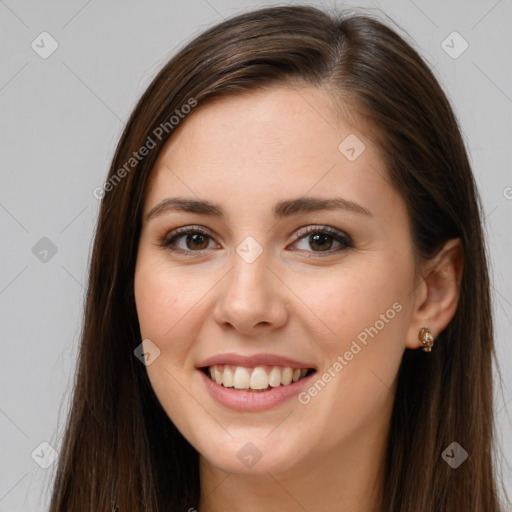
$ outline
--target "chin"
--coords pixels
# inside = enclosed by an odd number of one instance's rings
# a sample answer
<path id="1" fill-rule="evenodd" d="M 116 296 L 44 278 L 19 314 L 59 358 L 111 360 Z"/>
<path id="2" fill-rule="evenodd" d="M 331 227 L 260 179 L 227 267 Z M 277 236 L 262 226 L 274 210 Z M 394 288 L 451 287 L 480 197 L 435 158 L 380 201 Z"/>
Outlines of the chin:
<path id="1" fill-rule="evenodd" d="M 275 474 L 285 473 L 298 464 L 297 448 L 290 450 L 281 443 L 270 442 L 262 437 L 257 439 L 247 435 L 244 439 L 238 438 L 222 443 L 213 443 L 206 447 L 201 447 L 200 454 L 208 463 L 223 472 L 255 476 L 268 476 L 268 473 Z"/>

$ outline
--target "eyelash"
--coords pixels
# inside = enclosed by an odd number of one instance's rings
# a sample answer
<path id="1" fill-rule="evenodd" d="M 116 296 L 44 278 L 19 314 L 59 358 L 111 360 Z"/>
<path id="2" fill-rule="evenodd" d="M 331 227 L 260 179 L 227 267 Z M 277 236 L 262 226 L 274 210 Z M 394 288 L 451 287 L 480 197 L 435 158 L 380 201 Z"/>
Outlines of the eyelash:
<path id="1" fill-rule="evenodd" d="M 338 253 L 348 248 L 354 247 L 350 236 L 336 229 L 326 226 L 317 226 L 315 227 L 310 226 L 300 229 L 297 233 L 293 243 L 296 243 L 306 236 L 316 234 L 327 234 L 343 246 L 337 250 L 321 251 L 305 251 L 312 252 L 317 257 L 323 257 Z M 209 249 L 202 249 L 197 251 L 180 249 L 172 246 L 179 238 L 185 234 L 200 234 L 213 239 L 213 237 L 210 233 L 199 226 L 186 226 L 174 230 L 170 232 L 161 240 L 159 245 L 165 249 L 184 254 L 188 256 L 195 256 Z"/>

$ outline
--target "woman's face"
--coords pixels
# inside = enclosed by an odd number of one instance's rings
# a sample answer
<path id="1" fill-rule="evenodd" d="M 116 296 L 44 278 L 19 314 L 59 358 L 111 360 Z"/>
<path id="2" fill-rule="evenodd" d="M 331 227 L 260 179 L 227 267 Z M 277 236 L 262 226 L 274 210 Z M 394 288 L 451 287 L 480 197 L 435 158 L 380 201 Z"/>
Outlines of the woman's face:
<path id="1" fill-rule="evenodd" d="M 377 446 L 387 433 L 398 369 L 405 346 L 413 346 L 417 330 L 412 313 L 418 292 L 408 217 L 404 201 L 391 186 L 378 150 L 356 126 L 337 119 L 328 95 L 318 88 L 280 88 L 224 98 L 199 107 L 179 126 L 159 156 L 148 184 L 135 276 L 135 299 L 145 351 L 150 354 L 146 367 L 153 389 L 170 419 L 209 464 L 228 472 L 289 474 L 336 456 L 362 453 L 363 446 Z M 206 375 L 210 366 L 213 379 Z"/>

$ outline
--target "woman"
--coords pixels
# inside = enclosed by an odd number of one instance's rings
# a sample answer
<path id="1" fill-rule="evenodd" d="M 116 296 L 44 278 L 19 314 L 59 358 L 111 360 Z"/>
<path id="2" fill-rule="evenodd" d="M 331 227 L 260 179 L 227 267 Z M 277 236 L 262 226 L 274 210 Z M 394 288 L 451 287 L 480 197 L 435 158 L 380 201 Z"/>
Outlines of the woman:
<path id="1" fill-rule="evenodd" d="M 499 510 L 492 454 L 492 371 L 493 337 L 487 268 L 478 195 L 458 125 L 442 89 L 418 54 L 392 30 L 365 15 L 331 16 L 313 7 L 262 8 L 227 20 L 199 35 L 166 64 L 138 102 L 121 138 L 105 186 L 95 193 L 103 199 L 93 250 L 77 380 L 53 492 L 51 511 L 297 510 L 483 512 Z"/>

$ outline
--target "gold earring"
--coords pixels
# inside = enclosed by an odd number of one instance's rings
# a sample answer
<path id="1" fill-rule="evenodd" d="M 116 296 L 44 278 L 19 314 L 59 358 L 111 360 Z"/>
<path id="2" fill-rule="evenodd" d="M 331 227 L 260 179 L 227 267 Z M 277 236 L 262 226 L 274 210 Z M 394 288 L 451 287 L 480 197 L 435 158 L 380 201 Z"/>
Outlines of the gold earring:
<path id="1" fill-rule="evenodd" d="M 423 346 L 423 351 L 428 352 L 430 352 L 434 342 L 434 338 L 432 333 L 428 327 L 425 327 L 420 329 L 418 336 L 419 340 L 423 343 L 424 347 Z"/>

